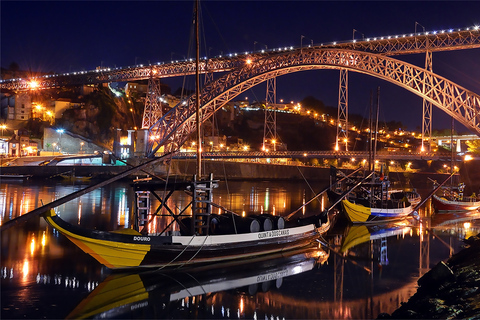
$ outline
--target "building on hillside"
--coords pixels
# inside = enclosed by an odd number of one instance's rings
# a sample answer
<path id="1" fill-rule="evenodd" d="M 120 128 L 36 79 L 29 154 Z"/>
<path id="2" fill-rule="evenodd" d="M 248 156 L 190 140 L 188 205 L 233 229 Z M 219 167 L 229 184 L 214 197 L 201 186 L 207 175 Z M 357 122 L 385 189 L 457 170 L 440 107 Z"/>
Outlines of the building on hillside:
<path id="1" fill-rule="evenodd" d="M 14 96 L 14 108 L 8 107 L 8 120 L 28 120 L 31 118 L 32 108 L 32 100 L 30 95 L 26 93 L 20 93 Z"/>
<path id="2" fill-rule="evenodd" d="M 33 156 L 37 155 L 38 149 L 38 143 L 30 140 L 29 135 L 27 130 L 23 129 L 15 130 L 14 134 L 10 140 L 8 140 L 8 154 L 13 157 L 18 156 L 20 157 L 25 156 Z"/>
<path id="3" fill-rule="evenodd" d="M 133 94 L 131 93 L 137 93 L 142 96 L 146 95 L 146 94 L 148 90 L 148 85 L 139 83 L 132 82 L 128 82 L 125 86 L 125 93 L 127 97 L 129 97 Z"/>
<path id="4" fill-rule="evenodd" d="M 54 105 L 54 111 L 55 119 L 60 119 L 65 111 L 65 110 L 76 107 L 80 107 L 84 105 L 83 103 L 74 102 L 70 99 L 59 98 L 51 103 Z"/>
<path id="5" fill-rule="evenodd" d="M 0 137 L 0 157 L 4 157 L 8 155 L 8 140 L 2 137 L 1 139 Z"/>

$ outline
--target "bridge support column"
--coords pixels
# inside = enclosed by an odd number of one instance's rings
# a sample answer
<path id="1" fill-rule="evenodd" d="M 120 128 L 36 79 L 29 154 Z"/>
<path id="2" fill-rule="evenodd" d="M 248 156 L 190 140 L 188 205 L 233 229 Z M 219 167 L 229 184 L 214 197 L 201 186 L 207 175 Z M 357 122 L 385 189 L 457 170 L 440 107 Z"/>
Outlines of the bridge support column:
<path id="1" fill-rule="evenodd" d="M 148 82 L 148 91 L 146 96 L 145 105 L 142 123 L 142 129 L 148 129 L 152 127 L 163 115 L 162 109 L 161 94 L 161 88 L 160 79 L 153 79 L 153 70 L 152 75 Z"/>
<path id="2" fill-rule="evenodd" d="M 423 106 L 422 129 L 422 144 L 421 151 L 426 151 L 431 152 L 431 142 L 432 120 L 432 103 L 428 101 L 424 98 L 423 101 Z M 428 50 L 426 52 L 425 69 L 432 72 L 432 52 Z M 427 79 L 426 73 L 424 73 L 423 86 L 423 94 L 427 96 L 427 87 L 426 83 Z"/>
<path id="3" fill-rule="evenodd" d="M 137 157 L 144 157 L 147 155 L 148 139 L 148 135 L 149 131 L 145 129 L 139 129 L 141 130 L 137 130 L 135 147 L 134 154 Z"/>
<path id="4" fill-rule="evenodd" d="M 348 151 L 348 71 L 345 69 L 340 69 L 339 92 L 338 106 L 337 129 L 336 142 L 335 147 L 335 151 L 340 151 L 340 145 L 342 142 L 345 143 L 345 151 Z"/>
<path id="5" fill-rule="evenodd" d="M 276 78 L 272 78 L 267 80 L 266 102 L 265 107 L 265 114 L 264 135 L 263 139 L 262 150 L 265 151 L 268 149 L 267 146 L 272 146 L 274 151 L 276 151 L 276 146 L 278 142 L 277 136 L 276 125 Z M 268 109 L 271 105 L 272 109 Z"/>

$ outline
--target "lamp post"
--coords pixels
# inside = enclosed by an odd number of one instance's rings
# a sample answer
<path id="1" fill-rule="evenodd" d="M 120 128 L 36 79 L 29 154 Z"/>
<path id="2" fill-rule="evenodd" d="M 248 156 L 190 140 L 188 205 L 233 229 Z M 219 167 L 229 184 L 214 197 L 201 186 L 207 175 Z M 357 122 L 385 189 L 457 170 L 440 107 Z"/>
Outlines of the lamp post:
<path id="1" fill-rule="evenodd" d="M 80 145 L 81 146 L 80 153 L 83 153 L 83 148 L 84 142 L 81 142 Z"/>
<path id="2" fill-rule="evenodd" d="M 0 127 L 2 130 L 2 138 L 4 135 L 4 130 L 7 128 L 5 124 L 1 125 Z"/>

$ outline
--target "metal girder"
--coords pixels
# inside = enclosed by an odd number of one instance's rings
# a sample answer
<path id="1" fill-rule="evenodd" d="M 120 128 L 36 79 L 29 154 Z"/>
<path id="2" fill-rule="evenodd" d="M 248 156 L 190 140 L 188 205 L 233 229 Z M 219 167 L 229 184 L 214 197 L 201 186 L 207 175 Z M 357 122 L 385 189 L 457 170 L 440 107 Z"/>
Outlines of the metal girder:
<path id="1" fill-rule="evenodd" d="M 389 56 L 420 53 L 427 51 L 442 51 L 466 49 L 478 48 L 480 44 L 480 33 L 478 28 L 470 28 L 467 30 L 441 30 L 437 32 L 419 33 L 409 33 L 400 35 L 383 37 L 374 37 L 359 41 L 353 41 L 346 43 L 341 43 L 327 46 L 331 47 L 357 50 L 370 52 Z"/>
<path id="2" fill-rule="evenodd" d="M 480 96 L 444 78 L 422 68 L 388 57 L 369 53 L 350 50 L 304 48 L 293 52 L 279 54 L 256 60 L 249 64 L 245 61 L 242 67 L 236 69 L 204 87 L 201 93 L 202 116 L 201 122 L 205 121 L 215 112 L 229 101 L 250 88 L 269 79 L 290 73 L 307 70 L 324 69 L 346 69 L 376 77 L 393 83 L 414 93 L 430 102 L 454 118 L 466 127 L 480 135 Z M 162 145 L 167 144 L 172 146 L 165 151 L 173 151 L 178 149 L 184 142 L 195 127 L 195 103 L 192 96 L 185 103 L 181 103 L 171 110 L 151 130 L 150 134 L 157 137 L 151 149 L 153 153 Z"/>
<path id="3" fill-rule="evenodd" d="M 340 145 L 343 141 L 345 144 L 345 151 L 348 151 L 348 71 L 345 69 L 340 69 L 339 86 L 338 110 L 337 123 L 337 131 L 335 148 L 336 152 L 340 150 Z"/>
<path id="4" fill-rule="evenodd" d="M 431 145 L 432 123 L 432 103 L 424 98 L 423 101 L 423 105 L 422 128 L 422 151 L 425 151 L 425 147 L 424 144 L 426 140 L 428 141 L 427 146 L 427 151 L 431 151 Z M 433 66 L 432 61 L 432 51 L 426 51 L 425 69 L 433 73 L 432 66 Z M 423 88 L 426 89 L 426 86 Z M 425 94 L 425 89 L 424 92 Z"/>
<path id="5" fill-rule="evenodd" d="M 144 80 L 149 79 L 153 70 L 156 78 L 174 77 L 195 74 L 195 61 L 191 59 L 186 61 L 120 68 L 108 68 L 85 71 L 48 75 L 26 79 L 18 79 L 0 80 L 0 89 L 15 91 L 26 91 L 31 89 L 30 84 L 31 80 L 37 81 L 36 89 L 45 89 L 88 84 Z M 351 40 L 346 42 L 327 44 L 313 47 L 313 49 L 321 51 L 330 48 L 354 50 L 390 56 L 395 55 L 422 53 L 427 50 L 434 51 L 445 51 L 478 48 L 480 47 L 480 29 L 469 28 L 464 30 L 451 31 L 423 34 L 407 34 L 398 36 L 373 38 L 362 41 Z M 284 54 L 288 55 L 299 50 L 306 50 L 307 48 L 286 48 L 282 49 L 274 49 L 261 53 L 252 53 L 245 55 L 232 55 L 200 61 L 200 72 L 228 72 L 241 66 L 247 55 L 256 60 L 279 54 Z"/>
<path id="6" fill-rule="evenodd" d="M 148 82 L 148 89 L 146 97 L 143 117 L 142 124 L 142 129 L 148 129 L 154 125 L 163 115 L 162 109 L 161 94 L 161 87 L 160 80 L 155 78 L 151 77 Z"/>
<path id="7" fill-rule="evenodd" d="M 265 151 L 269 148 L 265 147 L 269 139 L 269 145 L 273 144 L 273 151 L 277 151 L 275 147 L 277 142 L 276 117 L 277 112 L 276 111 L 276 78 L 271 78 L 267 80 L 266 103 L 265 108 L 265 114 L 264 133 L 262 146 L 263 151 Z"/>

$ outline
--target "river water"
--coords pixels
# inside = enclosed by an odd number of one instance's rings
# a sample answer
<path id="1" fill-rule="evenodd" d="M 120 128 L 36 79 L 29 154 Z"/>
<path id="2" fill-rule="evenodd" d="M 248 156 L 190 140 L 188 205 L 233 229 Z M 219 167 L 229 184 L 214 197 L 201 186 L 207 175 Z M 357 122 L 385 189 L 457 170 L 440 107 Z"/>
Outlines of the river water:
<path id="1" fill-rule="evenodd" d="M 430 201 L 419 211 L 423 222 L 409 221 L 399 225 L 373 228 L 356 227 L 338 221 L 323 239 L 324 244 L 307 252 L 298 252 L 287 257 L 273 257 L 267 261 L 254 261 L 238 266 L 228 266 L 191 274 L 165 274 L 158 272 L 138 274 L 113 274 L 63 236 L 48 226 L 42 218 L 36 217 L 1 233 L 1 319 L 49 319 L 86 317 L 103 318 L 164 318 L 183 319 L 187 318 L 226 319 L 374 319 L 382 312 L 391 313 L 416 292 L 416 280 L 437 263 L 461 249 L 463 238 L 479 233 L 480 227 L 479 213 L 434 215 Z M 220 182 L 214 194 L 214 201 L 238 213 L 271 213 L 284 216 L 296 209 L 328 185 L 328 181 L 311 183 L 295 181 L 249 182 Z M 111 230 L 132 225 L 135 202 L 134 192 L 128 182 L 117 182 L 57 207 L 56 211 L 64 220 L 90 229 Z M 85 187 L 88 182 L 76 181 L 4 181 L 0 182 L 0 218 L 2 224 L 35 208 Z M 168 206 L 177 212 L 187 207 L 189 198 L 179 193 L 169 199 Z M 299 217 L 317 212 L 326 206 L 326 199 L 314 201 L 298 213 Z M 155 199 L 150 205 L 155 209 L 159 203 Z M 429 190 L 419 190 L 424 197 Z"/>

